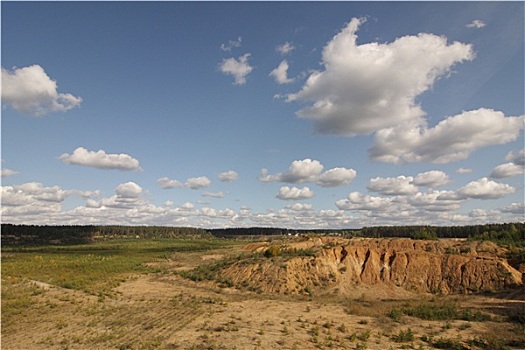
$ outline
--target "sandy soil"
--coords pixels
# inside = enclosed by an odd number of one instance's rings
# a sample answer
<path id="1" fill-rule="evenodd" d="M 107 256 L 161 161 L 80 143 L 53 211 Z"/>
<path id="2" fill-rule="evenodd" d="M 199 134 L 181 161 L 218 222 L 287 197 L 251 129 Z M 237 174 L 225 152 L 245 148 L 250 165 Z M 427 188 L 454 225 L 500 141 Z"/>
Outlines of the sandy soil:
<path id="1" fill-rule="evenodd" d="M 525 309 L 523 291 L 487 296 L 449 296 L 450 300 L 456 301 L 465 306 L 493 313 L 495 321 L 475 322 L 460 321 L 426 321 L 404 316 L 397 322 L 386 316 L 393 307 L 411 304 L 414 300 L 433 296 L 393 290 L 375 290 L 371 288 L 356 288 L 355 293 L 345 297 L 329 296 L 305 296 L 263 295 L 231 288 L 222 288 L 211 282 L 193 282 L 176 275 L 172 271 L 191 268 L 200 262 L 221 259 L 224 253 L 219 251 L 202 255 L 194 254 L 161 263 L 164 273 L 131 276 L 108 296 L 95 296 L 34 281 L 27 282 L 39 289 L 30 316 L 20 319 L 15 327 L 2 328 L 2 349 L 240 349 L 368 349 L 433 348 L 420 337 L 431 337 L 464 341 L 482 336 L 487 337 L 501 336 L 522 337 L 524 330 L 505 322 L 500 314 L 512 309 Z M 396 342 L 395 337 L 401 332 L 407 332 L 409 328 L 415 339 L 407 342 Z"/>

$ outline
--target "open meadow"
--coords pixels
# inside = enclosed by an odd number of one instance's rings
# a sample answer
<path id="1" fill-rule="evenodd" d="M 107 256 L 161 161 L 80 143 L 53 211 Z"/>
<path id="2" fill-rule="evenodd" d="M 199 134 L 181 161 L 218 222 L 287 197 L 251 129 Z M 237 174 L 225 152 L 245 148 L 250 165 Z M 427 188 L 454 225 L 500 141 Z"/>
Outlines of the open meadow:
<path id="1" fill-rule="evenodd" d="M 402 288 L 381 283 L 371 284 L 352 284 L 344 290 L 333 288 L 338 277 L 314 280 L 299 287 L 290 282 L 291 274 L 297 275 L 304 270 L 294 269 L 294 261 L 312 262 L 336 245 L 328 246 L 325 240 L 320 248 L 312 246 L 287 251 L 276 249 L 287 245 L 289 241 L 260 242 L 210 238 L 174 238 L 166 239 L 101 240 L 91 244 L 62 246 L 2 247 L 2 349 L 380 349 L 498 349 L 525 348 L 525 299 L 522 287 L 490 292 L 445 294 L 421 292 L 413 288 Z M 267 286 L 270 282 L 261 277 L 266 273 L 276 282 L 287 281 L 289 288 Z M 247 269 L 251 271 L 250 279 L 232 274 L 246 274 Z M 272 266 L 277 266 L 276 275 L 272 275 Z M 342 275 L 348 268 L 339 266 Z"/>

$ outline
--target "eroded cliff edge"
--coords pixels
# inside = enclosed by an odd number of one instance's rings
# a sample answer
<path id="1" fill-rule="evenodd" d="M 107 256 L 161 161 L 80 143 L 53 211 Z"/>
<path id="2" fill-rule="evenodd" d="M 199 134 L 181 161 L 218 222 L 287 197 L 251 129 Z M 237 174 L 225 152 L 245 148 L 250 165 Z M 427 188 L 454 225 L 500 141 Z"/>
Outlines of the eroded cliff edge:
<path id="1" fill-rule="evenodd" d="M 305 294 L 319 291 L 346 294 L 361 286 L 372 287 L 378 289 L 401 289 L 412 292 L 422 292 L 447 294 L 495 291 L 514 288 L 519 288 L 523 285 L 522 274 L 518 269 L 510 265 L 505 256 L 507 250 L 491 242 L 472 242 L 457 240 L 422 241 L 407 239 L 348 239 L 325 237 L 318 237 L 276 246 L 269 243 L 249 246 L 248 250 L 261 253 L 266 258 L 246 260 L 240 260 L 226 268 L 220 275 L 236 284 L 266 293 Z M 271 254 L 265 254 L 270 250 Z"/>

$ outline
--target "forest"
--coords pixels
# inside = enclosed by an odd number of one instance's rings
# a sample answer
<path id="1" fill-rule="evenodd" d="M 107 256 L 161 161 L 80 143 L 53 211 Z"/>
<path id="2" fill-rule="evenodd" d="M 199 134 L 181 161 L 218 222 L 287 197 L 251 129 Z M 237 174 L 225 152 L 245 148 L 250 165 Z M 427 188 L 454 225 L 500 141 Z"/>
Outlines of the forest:
<path id="1" fill-rule="evenodd" d="M 356 237 L 376 238 L 399 237 L 418 239 L 465 238 L 476 240 L 491 240 L 499 243 L 525 246 L 525 223 L 507 223 L 461 226 L 386 226 L 364 227 L 360 229 L 320 230 L 308 230 L 264 227 L 208 229 L 185 227 L 153 226 L 98 226 L 92 225 L 50 226 L 1 224 L 1 236 L 2 244 L 7 246 L 20 245 L 42 245 L 49 244 L 64 245 L 89 243 L 96 240 L 105 239 L 127 238 L 132 239 L 146 238 L 151 239 L 185 237 L 226 237 L 230 238 L 252 236 L 284 236 L 307 235 L 333 235 L 351 238 Z"/>

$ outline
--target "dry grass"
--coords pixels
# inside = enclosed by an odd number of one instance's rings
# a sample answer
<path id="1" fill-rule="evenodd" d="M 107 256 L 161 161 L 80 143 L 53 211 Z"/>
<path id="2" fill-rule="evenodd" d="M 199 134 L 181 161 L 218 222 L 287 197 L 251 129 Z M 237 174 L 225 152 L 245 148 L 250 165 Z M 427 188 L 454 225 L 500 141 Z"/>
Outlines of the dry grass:
<path id="1" fill-rule="evenodd" d="M 399 298 L 382 299 L 380 291 L 359 287 L 354 296 L 321 295 L 307 296 L 263 295 L 212 281 L 194 281 L 180 276 L 179 271 L 192 269 L 200 265 L 218 265 L 243 253 L 241 246 L 235 242 L 204 242 L 200 249 L 197 242 L 143 242 L 143 246 L 133 243 L 111 242 L 112 250 L 97 245 L 90 251 L 89 246 L 73 251 L 63 248 L 41 248 L 31 251 L 3 250 L 2 267 L 2 349 L 301 349 L 400 349 L 439 348 L 500 349 L 525 346 L 525 328 L 518 323 L 509 321 L 508 314 L 525 307 L 520 293 L 483 296 L 432 296 L 401 293 Z M 456 316 L 441 318 L 423 317 L 425 311 L 454 310 Z M 491 317 L 465 320 L 458 317 L 465 308 Z M 79 282 L 68 285 L 60 285 L 66 275 Z M 399 310 L 398 316 L 392 317 L 392 310 Z M 419 314 L 408 312 L 419 309 Z M 57 267 L 51 267 L 54 258 Z"/>

